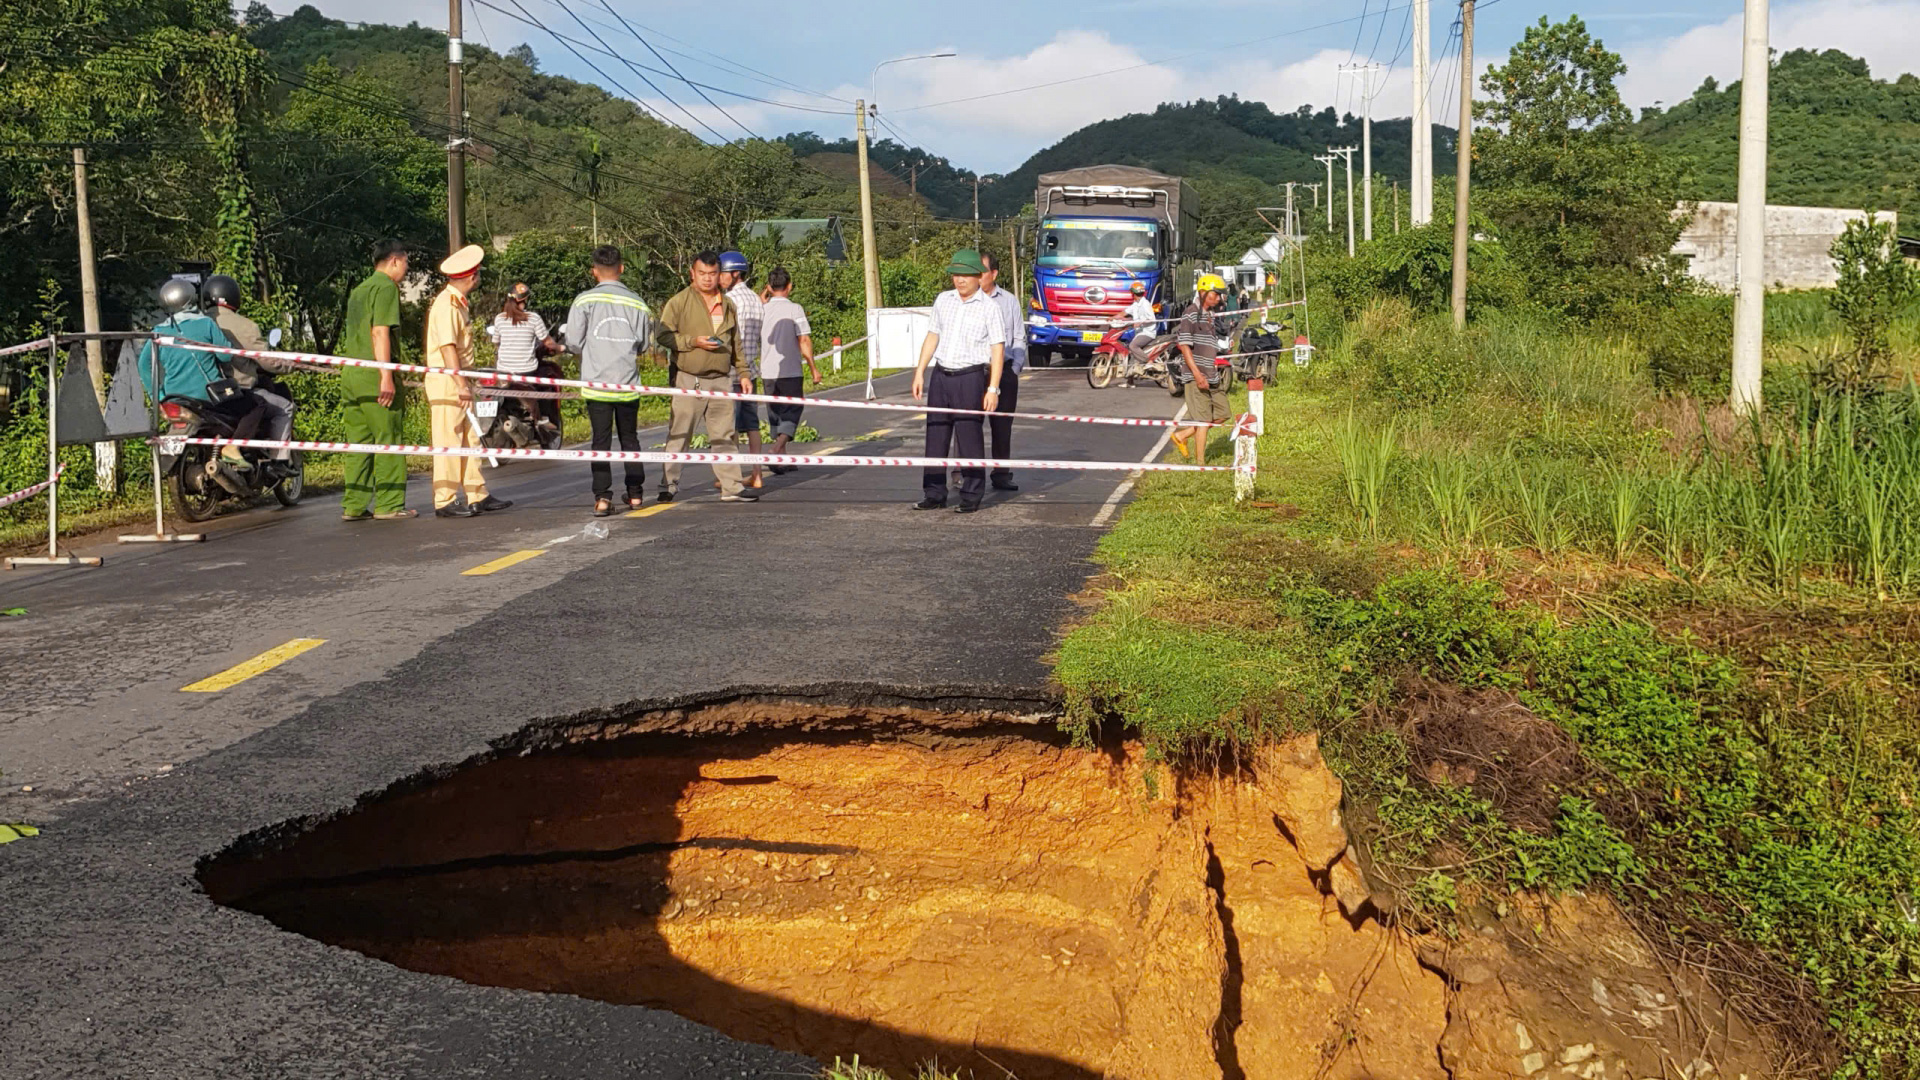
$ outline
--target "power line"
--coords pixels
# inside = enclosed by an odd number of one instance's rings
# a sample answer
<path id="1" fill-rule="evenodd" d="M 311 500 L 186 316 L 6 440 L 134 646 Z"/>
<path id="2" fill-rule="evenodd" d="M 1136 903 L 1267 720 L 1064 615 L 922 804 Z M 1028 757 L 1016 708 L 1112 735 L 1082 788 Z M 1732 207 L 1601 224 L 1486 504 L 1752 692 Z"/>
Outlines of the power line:
<path id="1" fill-rule="evenodd" d="M 1359 21 L 1366 16 L 1333 20 L 1255 38 L 1240 40 L 1202 50 L 1197 50 L 1107 70 L 1021 87 L 941 101 L 894 110 L 896 114 L 924 110 L 1044 89 L 1176 62 L 1201 56 L 1214 56 L 1223 51 L 1265 43 Z M 1406 5 L 1384 7 L 1379 14 L 1405 9 Z"/>
<path id="2" fill-rule="evenodd" d="M 707 104 L 715 109 L 746 133 L 751 138 L 761 138 L 757 134 L 712 100 L 700 86 L 690 81 L 647 40 L 638 33 L 631 24 L 604 0 L 600 0 L 602 6 L 625 26 L 630 34 L 638 40 L 678 78 L 694 89 Z"/>
<path id="3" fill-rule="evenodd" d="M 855 103 L 851 100 L 816 91 L 732 60 L 713 51 L 704 49 L 652 27 L 636 23 L 639 28 L 661 39 L 678 42 L 691 48 L 700 50 L 698 55 L 671 49 L 664 50 L 687 59 L 699 60 L 706 59 L 720 63 L 755 81 L 779 88 L 790 90 L 825 100 L 838 102 L 850 107 Z"/>
<path id="4" fill-rule="evenodd" d="M 578 23 L 606 49 L 608 53 L 616 58 L 640 75 L 641 79 L 663 99 L 677 108 L 695 123 L 705 127 L 718 140 L 723 143 L 728 141 L 710 126 L 705 124 L 663 91 L 633 64 L 610 49 L 603 40 L 574 13 L 571 8 L 562 3 L 561 8 Z M 646 109 L 640 98 L 590 60 L 571 44 L 531 15 L 519 0 L 509 0 L 527 19 L 537 27 L 545 31 L 563 44 L 570 52 L 600 75 L 645 111 L 652 111 Z M 662 115 L 653 114 L 664 123 L 673 124 Z M 692 134 L 691 129 L 683 129 Z"/>
<path id="5" fill-rule="evenodd" d="M 487 0 L 468 0 L 468 2 L 491 9 L 511 19 L 542 30 L 564 44 L 574 46 L 622 61 L 632 67 L 668 78 L 679 78 L 695 88 L 788 110 L 839 115 L 846 113 L 847 109 L 827 108 L 765 98 L 710 84 L 682 78 L 661 70 L 632 64 L 612 49 L 594 45 L 555 31 L 534 19 L 518 15 Z M 612 27 L 603 25 L 611 31 Z"/>

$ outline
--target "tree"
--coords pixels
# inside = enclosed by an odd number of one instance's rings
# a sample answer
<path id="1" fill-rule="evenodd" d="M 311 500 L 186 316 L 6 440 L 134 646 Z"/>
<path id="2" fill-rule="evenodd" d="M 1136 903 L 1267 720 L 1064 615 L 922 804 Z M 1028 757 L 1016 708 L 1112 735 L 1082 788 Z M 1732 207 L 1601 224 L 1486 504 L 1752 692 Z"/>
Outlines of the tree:
<path id="1" fill-rule="evenodd" d="M 1675 215 L 1682 176 L 1677 168 L 1631 134 L 1629 114 L 1614 84 L 1625 68 L 1621 58 L 1591 36 L 1578 16 L 1553 25 L 1544 16 L 1513 49 L 1505 66 L 1491 67 L 1480 80 L 1486 99 L 1475 104 L 1475 117 L 1488 126 L 1476 134 L 1476 194 L 1513 262 L 1529 281 L 1535 300 L 1581 317 L 1597 317 L 1615 307 L 1660 297 L 1680 270 L 1670 251 L 1685 221 Z"/>
<path id="2" fill-rule="evenodd" d="M 393 235 L 421 250 L 434 251 L 442 244 L 445 156 L 435 144 L 416 135 L 389 110 L 390 100 L 380 87 L 360 78 L 345 78 L 324 60 L 307 67 L 304 87 L 289 94 L 284 111 L 266 125 L 265 154 L 254 163 L 267 212 L 262 238 L 284 294 L 281 298 L 298 326 L 311 329 L 318 348 L 330 351 L 337 338 L 348 292 L 368 272 L 368 252 L 375 241 Z"/>
<path id="3" fill-rule="evenodd" d="M 1845 385 L 1863 387 L 1877 381 L 1891 355 L 1890 330 L 1896 314 L 1920 291 L 1920 274 L 1901 256 L 1891 221 L 1883 222 L 1870 215 L 1867 219 L 1851 221 L 1830 248 L 1838 273 L 1836 288 L 1827 301 L 1849 331 L 1853 347 L 1832 375 Z"/>

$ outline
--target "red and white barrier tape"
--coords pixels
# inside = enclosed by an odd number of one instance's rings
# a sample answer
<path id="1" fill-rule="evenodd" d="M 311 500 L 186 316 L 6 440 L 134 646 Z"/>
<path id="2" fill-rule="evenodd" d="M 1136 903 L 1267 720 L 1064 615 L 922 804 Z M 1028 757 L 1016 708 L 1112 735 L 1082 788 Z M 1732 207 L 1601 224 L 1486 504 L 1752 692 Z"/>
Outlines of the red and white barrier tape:
<path id="1" fill-rule="evenodd" d="M 516 374 L 511 381 L 531 384 L 573 387 L 623 393 L 664 395 L 822 407 L 860 408 L 877 410 L 983 416 L 1004 415 L 986 410 L 809 397 L 793 397 L 732 391 L 694 390 L 639 384 L 628 384 Z M 231 348 L 163 336 L 155 339 L 159 344 L 259 359 L 428 374 L 450 375 L 449 369 L 315 354 Z M 1207 427 L 1216 425 L 1151 418 L 1126 418 L 1021 412 L 1012 414 L 1016 419 L 1057 421 L 1140 427 Z M 469 377 L 482 382 L 506 381 L 498 376 L 469 373 Z"/>
<path id="2" fill-rule="evenodd" d="M 4 495 L 0 497 L 0 508 L 4 508 L 32 497 L 53 486 L 64 472 L 64 464 L 56 469 L 53 477 L 23 489 Z"/>
<path id="3" fill-rule="evenodd" d="M 592 462 L 623 462 L 704 464 L 840 466 L 893 466 L 919 468 L 1005 468 L 1102 471 L 1233 472 L 1233 466 L 1193 465 L 1180 463 L 970 459 L 960 458 L 725 453 L 521 448 L 445 447 L 292 440 L 245 440 L 161 435 L 157 441 L 161 453 L 176 455 L 187 445 L 373 454 L 399 454 L 413 456 L 486 457 Z"/>
<path id="4" fill-rule="evenodd" d="M 43 338 L 0 349 L 0 357 L 47 348 L 52 342 L 53 338 Z"/>

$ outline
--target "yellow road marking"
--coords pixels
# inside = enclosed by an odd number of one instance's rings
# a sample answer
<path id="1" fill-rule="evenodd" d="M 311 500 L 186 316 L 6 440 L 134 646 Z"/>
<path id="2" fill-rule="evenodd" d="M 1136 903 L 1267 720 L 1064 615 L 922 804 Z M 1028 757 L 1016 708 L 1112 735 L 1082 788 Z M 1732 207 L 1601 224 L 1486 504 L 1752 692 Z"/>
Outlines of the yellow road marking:
<path id="1" fill-rule="evenodd" d="M 218 692 L 271 669 L 301 654 L 325 643 L 325 639 L 297 638 L 276 647 L 225 671 L 181 688 L 181 692 L 202 693 Z"/>
<path id="2" fill-rule="evenodd" d="M 680 504 L 674 503 L 657 503 L 653 505 L 627 512 L 623 516 L 629 518 L 641 518 L 653 515 L 669 509 Z"/>
<path id="3" fill-rule="evenodd" d="M 832 446 L 812 450 L 808 452 L 813 456 L 826 456 L 834 454 L 847 448 L 843 446 Z"/>
<path id="4" fill-rule="evenodd" d="M 520 551 L 466 570 L 462 572 L 463 576 L 479 576 L 488 575 L 546 553 L 544 549 L 530 549 Z"/>
<path id="5" fill-rule="evenodd" d="M 872 432 L 868 433 L 868 438 L 879 438 L 893 433 L 896 428 L 889 427 L 876 430 Z"/>

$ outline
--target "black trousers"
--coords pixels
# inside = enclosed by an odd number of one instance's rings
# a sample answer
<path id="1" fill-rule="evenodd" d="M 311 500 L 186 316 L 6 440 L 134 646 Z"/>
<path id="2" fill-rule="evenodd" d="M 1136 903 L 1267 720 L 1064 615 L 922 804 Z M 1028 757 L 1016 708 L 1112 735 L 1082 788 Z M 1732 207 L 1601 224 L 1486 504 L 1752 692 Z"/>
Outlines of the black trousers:
<path id="1" fill-rule="evenodd" d="M 796 435 L 804 409 L 803 405 L 767 403 L 769 425 L 773 435 L 778 436 L 784 434 L 790 437 Z M 805 386 L 803 376 L 793 376 L 764 380 L 765 393 L 776 396 L 799 397 L 805 395 Z"/>
<path id="2" fill-rule="evenodd" d="M 985 456 L 983 417 L 929 412 L 926 422 L 925 455 L 931 457 L 953 456 L 977 459 Z M 928 369 L 927 402 L 931 407 L 981 409 L 989 379 L 989 366 L 979 365 L 954 372 L 932 365 Z M 960 498 L 963 505 L 977 505 L 982 501 L 986 482 L 986 468 L 961 468 Z M 923 472 L 923 492 L 926 499 L 944 503 L 948 493 L 948 469 L 927 467 Z"/>
<path id="3" fill-rule="evenodd" d="M 591 427 L 591 448 L 595 450 L 609 450 L 613 434 L 617 429 L 621 450 L 637 451 L 642 448 L 636 431 L 638 401 L 606 401 L 588 399 L 585 404 Z M 611 462 L 597 461 L 590 464 L 595 499 L 611 496 Z M 638 495 L 642 489 L 646 469 L 641 461 L 624 462 L 625 490 L 631 495 Z"/>
<path id="4" fill-rule="evenodd" d="M 999 396 L 995 411 L 998 415 L 987 419 L 991 434 L 991 458 L 997 461 L 1011 460 L 1012 414 L 1017 411 L 1019 376 L 1009 368 L 1003 370 Z M 992 469 L 990 476 L 996 483 L 1010 481 L 1012 477 L 1011 469 L 1001 466 L 997 466 Z"/>

